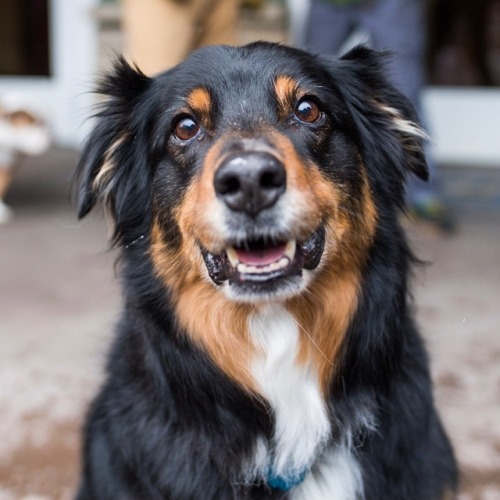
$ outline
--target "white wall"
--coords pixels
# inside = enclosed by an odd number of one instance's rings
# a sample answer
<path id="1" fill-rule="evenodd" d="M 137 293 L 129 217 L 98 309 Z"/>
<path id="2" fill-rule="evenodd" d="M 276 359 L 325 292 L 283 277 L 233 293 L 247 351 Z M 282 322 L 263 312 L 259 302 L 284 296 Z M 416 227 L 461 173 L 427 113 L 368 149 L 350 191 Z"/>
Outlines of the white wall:
<path id="1" fill-rule="evenodd" d="M 53 0 L 48 4 L 52 7 L 50 13 L 52 78 L 26 77 L 0 77 L 0 93 L 12 92 L 25 93 L 41 101 L 48 111 L 55 138 L 59 145 L 74 146 L 80 144 L 88 127 L 84 120 L 90 113 L 95 97 L 89 92 L 94 86 L 97 51 L 97 29 L 92 14 L 92 9 L 97 4 L 97 0 Z"/>
<path id="2" fill-rule="evenodd" d="M 429 130 L 434 146 L 436 160 L 443 163 L 474 167 L 475 166 L 500 168 L 500 89 L 474 88 L 455 88 L 431 87 L 424 94 L 424 110 L 428 123 Z"/>

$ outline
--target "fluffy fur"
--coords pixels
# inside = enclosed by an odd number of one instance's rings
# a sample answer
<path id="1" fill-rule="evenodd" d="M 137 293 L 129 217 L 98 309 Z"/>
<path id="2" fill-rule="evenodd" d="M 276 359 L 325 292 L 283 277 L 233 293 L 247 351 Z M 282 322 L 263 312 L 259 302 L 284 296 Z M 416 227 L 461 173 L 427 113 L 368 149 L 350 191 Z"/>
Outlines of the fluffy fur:
<path id="1" fill-rule="evenodd" d="M 404 204 L 404 180 L 410 172 L 426 179 L 427 173 L 422 147 L 425 135 L 417 125 L 410 104 L 382 76 L 382 55 L 359 47 L 337 60 L 273 44 L 259 43 L 239 48 L 209 47 L 192 54 L 184 63 L 152 79 L 120 60 L 98 90 L 108 96 L 83 153 L 76 177 L 79 217 L 85 216 L 99 199 L 107 205 L 114 219 L 114 241 L 121 251 L 124 310 L 109 357 L 106 380 L 87 417 L 79 499 L 252 499 L 337 500 L 442 499 L 455 492 L 456 472 L 453 454 L 434 407 L 426 353 L 410 311 L 407 283 L 412 257 L 398 220 Z"/>

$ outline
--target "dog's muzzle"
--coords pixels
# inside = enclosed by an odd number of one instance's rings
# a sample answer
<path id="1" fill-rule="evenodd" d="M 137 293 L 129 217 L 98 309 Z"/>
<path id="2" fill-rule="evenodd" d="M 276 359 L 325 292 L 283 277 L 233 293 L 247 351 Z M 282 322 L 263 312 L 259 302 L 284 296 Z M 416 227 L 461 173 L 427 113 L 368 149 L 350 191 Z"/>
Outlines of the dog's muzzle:
<path id="1" fill-rule="evenodd" d="M 246 151 L 227 156 L 215 172 L 213 183 L 216 196 L 225 208 L 234 225 L 235 221 L 241 221 L 235 239 L 226 241 L 224 251 L 216 254 L 200 246 L 208 273 L 213 282 L 218 285 L 228 283 L 235 296 L 252 298 L 267 297 L 292 293 L 300 288 L 303 269 L 311 270 L 317 267 L 323 253 L 325 241 L 325 231 L 323 226 L 312 231 L 306 239 L 300 240 L 294 233 L 294 227 L 277 231 L 282 214 L 283 209 L 278 202 L 284 197 L 287 187 L 287 172 L 281 160 L 268 151 Z"/>

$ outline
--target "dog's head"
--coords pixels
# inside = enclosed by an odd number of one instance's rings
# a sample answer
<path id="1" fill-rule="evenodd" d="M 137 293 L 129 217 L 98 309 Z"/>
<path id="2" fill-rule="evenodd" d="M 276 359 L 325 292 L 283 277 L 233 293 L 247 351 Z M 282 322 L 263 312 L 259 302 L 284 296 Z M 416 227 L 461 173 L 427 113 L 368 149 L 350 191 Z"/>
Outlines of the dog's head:
<path id="1" fill-rule="evenodd" d="M 313 56 L 301 51 L 273 44 L 260 43 L 238 48 L 213 46 L 199 50 L 176 68 L 150 79 L 120 60 L 100 90 L 110 98 L 98 116 L 99 121 L 85 149 L 78 171 L 79 214 L 83 217 L 100 197 L 109 205 L 114 216 L 116 240 L 125 247 L 137 243 L 146 244 L 156 272 L 174 293 L 197 281 L 239 303 L 287 299 L 301 293 L 327 269 L 340 273 L 350 267 L 360 268 L 379 227 L 396 216 L 404 200 L 404 178 L 410 170 L 425 179 L 427 172 L 422 151 L 423 132 L 415 125 L 413 112 L 408 102 L 386 82 L 381 73 L 381 55 L 360 47 L 339 59 Z"/>

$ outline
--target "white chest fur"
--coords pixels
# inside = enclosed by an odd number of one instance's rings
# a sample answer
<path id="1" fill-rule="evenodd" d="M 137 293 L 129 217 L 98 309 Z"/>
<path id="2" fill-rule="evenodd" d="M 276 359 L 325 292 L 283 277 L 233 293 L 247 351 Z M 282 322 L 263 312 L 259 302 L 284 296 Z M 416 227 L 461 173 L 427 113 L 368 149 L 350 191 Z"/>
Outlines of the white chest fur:
<path id="1" fill-rule="evenodd" d="M 347 445 L 323 449 L 331 431 L 326 407 L 315 371 L 308 364 L 297 363 L 299 344 L 299 327 L 293 317 L 282 306 L 267 306 L 250 317 L 249 330 L 259 352 L 252 364 L 252 373 L 258 386 L 273 408 L 275 417 L 274 453 L 272 457 L 264 444 L 260 441 L 255 459 L 254 470 L 260 470 L 264 475 L 270 470 L 281 476 L 298 475 L 314 466 L 303 482 L 291 491 L 290 498 L 294 500 L 354 500 L 363 497 L 362 479 L 358 462 Z"/>
<path id="2" fill-rule="evenodd" d="M 282 306 L 267 306 L 249 318 L 249 330 L 259 352 L 252 365 L 252 373 L 258 386 L 273 408 L 275 417 L 274 456 L 267 458 L 268 462 L 267 466 L 271 468 L 274 474 L 285 476 L 302 473 L 310 468 L 330 434 L 330 426 L 324 400 L 322 396 L 315 371 L 309 365 L 296 363 L 299 345 L 299 328 L 293 317 Z"/>
<path id="3" fill-rule="evenodd" d="M 361 471 L 358 463 L 351 451 L 347 446 L 339 446 L 331 449 L 326 452 L 319 463 L 311 473 L 307 476 L 303 482 L 292 491 L 290 496 L 291 500 L 354 500 L 364 498 L 363 485 Z"/>

